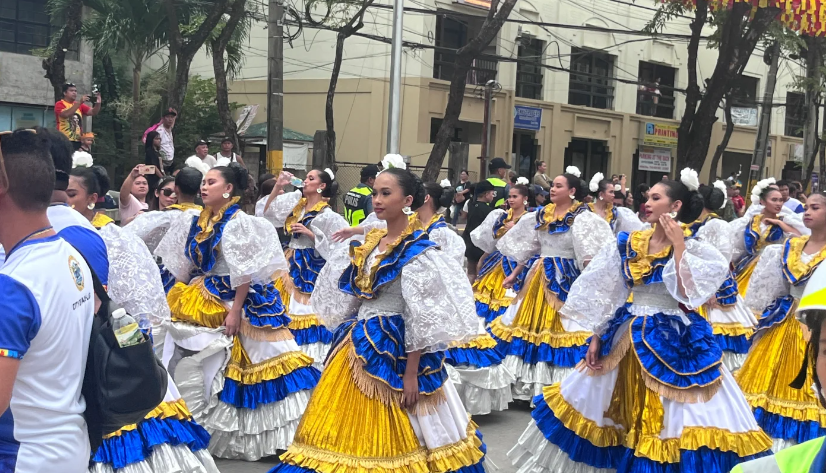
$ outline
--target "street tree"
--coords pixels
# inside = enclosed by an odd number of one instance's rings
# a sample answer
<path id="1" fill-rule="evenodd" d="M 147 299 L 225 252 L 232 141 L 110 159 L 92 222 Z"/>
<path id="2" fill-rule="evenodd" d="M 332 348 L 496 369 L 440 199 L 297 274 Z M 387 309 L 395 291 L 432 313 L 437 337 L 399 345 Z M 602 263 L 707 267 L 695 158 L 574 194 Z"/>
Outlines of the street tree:
<path id="1" fill-rule="evenodd" d="M 217 107 L 224 134 L 232 140 L 235 149 L 240 149 L 236 123 L 233 118 L 228 96 L 228 79 L 236 77 L 240 70 L 244 56 L 241 50 L 241 45 L 248 35 L 250 23 L 249 18 L 246 14 L 246 0 L 234 0 L 230 8 L 228 18 L 219 23 L 207 44 L 208 50 L 212 56 L 213 68 L 215 78 Z"/>
<path id="2" fill-rule="evenodd" d="M 49 46 L 44 51 L 38 51 L 38 55 L 43 57 L 42 67 L 45 71 L 45 76 L 53 87 L 55 101 L 63 99 L 62 87 L 66 83 L 65 66 L 65 55 L 78 40 L 82 23 L 83 0 L 49 0 L 47 7 L 50 18 L 63 18 L 63 25 L 60 29 L 50 40 Z"/>

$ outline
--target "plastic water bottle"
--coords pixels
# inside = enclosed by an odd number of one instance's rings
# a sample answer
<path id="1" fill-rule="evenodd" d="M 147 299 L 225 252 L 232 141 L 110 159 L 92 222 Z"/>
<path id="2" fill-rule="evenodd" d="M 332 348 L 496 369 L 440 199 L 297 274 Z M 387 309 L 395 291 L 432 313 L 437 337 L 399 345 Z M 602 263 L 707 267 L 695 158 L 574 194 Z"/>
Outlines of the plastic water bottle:
<path id="1" fill-rule="evenodd" d="M 140 331 L 144 336 L 147 340 L 152 340 L 152 327 L 151 322 L 147 314 L 138 314 L 137 317 L 138 326 Z"/>
<path id="2" fill-rule="evenodd" d="M 299 178 L 295 176 L 293 176 L 290 180 L 290 184 L 294 187 L 298 188 L 302 188 L 304 184 L 302 179 Z"/>
<path id="3" fill-rule="evenodd" d="M 140 329 L 138 322 L 126 312 L 124 308 L 119 308 L 112 313 L 113 321 L 113 331 L 120 347 L 127 347 L 143 343 L 145 340 L 144 336 Z"/>

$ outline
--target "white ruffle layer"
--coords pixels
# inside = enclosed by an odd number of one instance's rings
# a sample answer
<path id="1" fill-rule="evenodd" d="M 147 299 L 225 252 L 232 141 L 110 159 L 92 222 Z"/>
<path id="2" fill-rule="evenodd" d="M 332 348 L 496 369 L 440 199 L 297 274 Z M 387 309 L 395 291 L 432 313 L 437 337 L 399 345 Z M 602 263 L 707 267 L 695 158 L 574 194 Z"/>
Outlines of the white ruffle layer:
<path id="1" fill-rule="evenodd" d="M 722 358 L 723 365 L 730 371 L 733 373 L 741 368 L 748 354 L 747 353 L 743 354 L 735 353 L 727 351 L 723 351 Z"/>
<path id="2" fill-rule="evenodd" d="M 162 444 L 154 447 L 150 456 L 143 461 L 131 464 L 117 470 L 117 473 L 220 473 L 210 453 L 206 450 L 201 450 L 193 452 L 185 445 L 174 446 L 167 444 Z M 88 473 L 115 473 L 116 471 L 111 465 L 95 463 L 90 468 Z"/>
<path id="3" fill-rule="evenodd" d="M 316 368 L 320 371 L 322 371 L 328 353 L 330 349 L 331 345 L 319 342 L 305 345 L 300 345 L 299 349 L 314 360 L 313 365 Z"/>
<path id="4" fill-rule="evenodd" d="M 461 398 L 467 412 L 474 416 L 488 414 L 492 411 L 499 411 L 506 410 L 513 399 L 511 391 L 511 384 L 516 379 L 503 365 L 474 369 L 445 365 L 449 376 Z"/>
<path id="5" fill-rule="evenodd" d="M 533 365 L 525 363 L 522 359 L 514 355 L 509 355 L 504 358 L 503 365 L 517 378 L 512 387 L 513 398 L 521 400 L 530 400 L 537 395 L 541 394 L 544 387 L 561 381 L 568 377 L 574 370 L 574 368 L 561 368 L 542 362 Z"/>
<path id="6" fill-rule="evenodd" d="M 572 461 L 567 454 L 558 447 L 546 439 L 532 419 L 528 426 L 519 439 L 517 443 L 507 454 L 513 465 L 517 467 L 516 473 L 609 473 L 616 470 L 596 468 L 586 464 Z"/>

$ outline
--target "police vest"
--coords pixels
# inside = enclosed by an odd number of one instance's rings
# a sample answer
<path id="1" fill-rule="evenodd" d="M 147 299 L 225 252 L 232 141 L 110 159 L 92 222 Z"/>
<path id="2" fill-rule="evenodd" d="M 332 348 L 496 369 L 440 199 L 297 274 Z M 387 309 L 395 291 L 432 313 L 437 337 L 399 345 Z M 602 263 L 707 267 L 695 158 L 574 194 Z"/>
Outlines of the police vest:
<path id="1" fill-rule="evenodd" d="M 492 207 L 497 208 L 502 206 L 505 204 L 506 194 L 506 189 L 507 183 L 503 180 L 495 177 L 491 177 L 486 180 L 494 186 L 496 194 L 492 203 Z"/>
<path id="2" fill-rule="evenodd" d="M 765 457 L 747 462 L 739 465 L 734 468 L 731 473 L 809 473 L 816 458 L 823 446 L 824 438 L 821 437 L 783 450 L 772 456 Z"/>
<path id="3" fill-rule="evenodd" d="M 372 188 L 365 186 L 358 186 L 351 189 L 344 197 L 344 214 L 345 218 L 352 227 L 358 226 L 362 220 L 366 218 L 365 210 L 367 207 L 367 199 L 372 199 Z"/>

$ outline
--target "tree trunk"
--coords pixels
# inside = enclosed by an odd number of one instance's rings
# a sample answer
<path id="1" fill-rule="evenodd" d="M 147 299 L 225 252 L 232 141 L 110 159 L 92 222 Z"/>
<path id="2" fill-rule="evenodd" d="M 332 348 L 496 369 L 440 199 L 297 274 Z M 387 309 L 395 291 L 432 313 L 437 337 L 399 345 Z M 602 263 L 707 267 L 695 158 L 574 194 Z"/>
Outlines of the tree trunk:
<path id="1" fill-rule="evenodd" d="M 232 141 L 234 149 L 241 151 L 240 143 L 237 131 L 237 126 L 232 116 L 232 112 L 229 105 L 227 75 L 224 57 L 227 47 L 244 13 L 245 0 L 234 0 L 229 19 L 222 29 L 218 37 L 211 42 L 213 66 L 216 83 L 216 95 L 218 112 L 225 135 Z"/>
<path id="2" fill-rule="evenodd" d="M 45 76 L 50 82 L 53 88 L 55 101 L 60 101 L 63 97 L 62 87 L 66 83 L 65 68 L 65 59 L 66 53 L 78 36 L 82 23 L 82 18 L 83 0 L 72 0 L 71 4 L 67 6 L 65 22 L 63 29 L 59 38 L 54 46 L 51 56 L 43 59 L 42 64 L 42 68 L 46 71 Z"/>
<path id="3" fill-rule="evenodd" d="M 426 182 L 433 181 L 437 179 L 462 109 L 467 77 L 467 73 L 470 69 L 475 58 L 481 55 L 482 51 L 498 34 L 507 18 L 515 5 L 516 0 L 505 0 L 497 12 L 498 0 L 491 1 L 488 15 L 477 36 L 473 38 L 464 46 L 457 51 L 454 63 L 454 72 L 451 78 L 448 99 L 443 119 L 422 175 L 422 180 Z"/>
<path id="4" fill-rule="evenodd" d="M 725 107 L 724 111 L 726 123 L 726 129 L 722 140 L 716 149 L 712 159 L 709 173 L 708 182 L 709 184 L 713 183 L 717 177 L 717 172 L 720 158 L 721 158 L 729 142 L 734 129 L 734 125 L 731 110 L 731 94 L 727 92 L 725 100 Z"/>
<path id="5" fill-rule="evenodd" d="M 102 62 L 107 83 L 107 90 L 109 94 L 108 99 L 115 103 L 119 98 L 119 91 L 116 74 L 112 62 L 111 57 L 107 54 L 102 58 Z M 123 136 L 122 124 L 115 108 L 111 108 L 113 118 L 112 123 L 113 132 L 115 144 L 117 150 L 121 155 L 126 151 Z"/>
<path id="6" fill-rule="evenodd" d="M 326 146 L 325 167 L 334 168 L 336 153 L 336 137 L 334 125 L 334 98 L 343 58 L 343 49 L 346 38 L 345 33 L 339 32 L 336 39 L 336 46 L 334 62 L 328 89 L 325 108 L 326 134 Z"/>
<path id="7" fill-rule="evenodd" d="M 690 25 L 691 33 L 691 37 L 688 46 L 688 84 L 686 88 L 686 102 L 684 114 L 681 120 L 678 131 L 678 136 L 689 134 L 697 105 L 701 97 L 700 89 L 697 80 L 697 60 L 700 41 L 707 18 L 708 14 L 708 4 L 707 0 L 696 0 L 695 17 Z M 677 156 L 684 156 L 688 144 L 688 140 L 678 140 Z"/>
<path id="8" fill-rule="evenodd" d="M 133 158 L 140 162 L 141 160 L 141 141 L 142 137 L 140 92 L 141 84 L 142 60 L 136 60 L 133 66 L 132 79 L 132 99 L 133 103 L 130 124 L 130 148 Z"/>
<path id="9" fill-rule="evenodd" d="M 811 153 L 808 155 L 804 155 L 803 175 L 801 180 L 802 186 L 804 191 L 808 190 L 809 185 L 814 168 L 815 159 L 818 155 L 819 149 L 823 147 L 823 142 L 821 137 L 817 135 L 816 131 L 818 127 L 820 103 L 815 103 L 814 106 L 815 121 L 814 126 L 815 132 L 814 141 Z M 821 168 L 821 174 L 823 171 Z"/>

